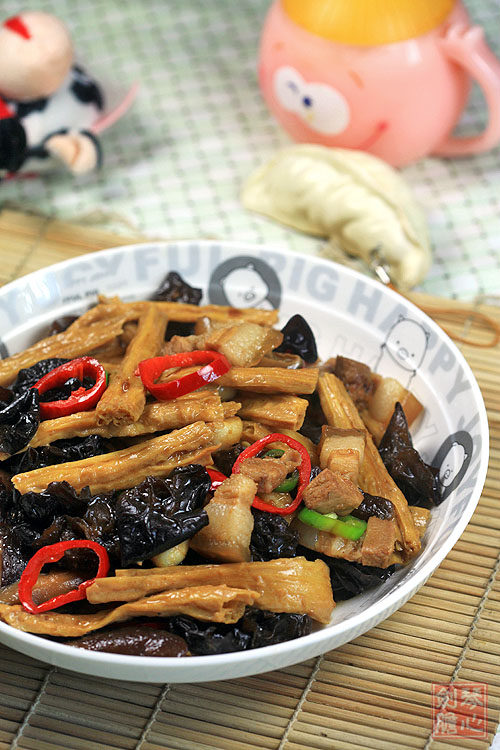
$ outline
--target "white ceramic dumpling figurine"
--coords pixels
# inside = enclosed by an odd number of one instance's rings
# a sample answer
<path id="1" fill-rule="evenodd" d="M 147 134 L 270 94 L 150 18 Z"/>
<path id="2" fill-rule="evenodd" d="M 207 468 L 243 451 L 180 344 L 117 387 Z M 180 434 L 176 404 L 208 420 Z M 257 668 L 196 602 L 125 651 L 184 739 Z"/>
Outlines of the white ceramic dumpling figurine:
<path id="1" fill-rule="evenodd" d="M 403 290 L 413 287 L 425 276 L 432 260 L 425 218 L 404 181 L 394 169 L 380 159 L 364 152 L 307 144 L 285 147 L 268 163 L 255 171 L 244 185 L 241 198 L 244 206 L 306 233 L 330 239 L 331 255 L 327 244 L 322 254 L 335 258 L 334 248 L 362 259 L 371 266 L 374 251 L 396 285 Z"/>

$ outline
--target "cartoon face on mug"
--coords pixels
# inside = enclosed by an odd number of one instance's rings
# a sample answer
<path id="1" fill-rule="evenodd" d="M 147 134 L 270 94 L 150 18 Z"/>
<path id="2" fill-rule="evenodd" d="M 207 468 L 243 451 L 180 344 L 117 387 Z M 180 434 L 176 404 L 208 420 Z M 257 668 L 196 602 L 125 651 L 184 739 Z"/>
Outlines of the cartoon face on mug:
<path id="1" fill-rule="evenodd" d="M 276 97 L 284 109 L 297 115 L 309 128 L 325 135 L 337 135 L 346 129 L 350 121 L 350 110 L 348 102 L 340 92 L 331 86 L 324 83 L 314 82 L 306 82 L 297 70 L 290 66 L 286 66 L 276 69 L 274 76 L 274 89 Z"/>

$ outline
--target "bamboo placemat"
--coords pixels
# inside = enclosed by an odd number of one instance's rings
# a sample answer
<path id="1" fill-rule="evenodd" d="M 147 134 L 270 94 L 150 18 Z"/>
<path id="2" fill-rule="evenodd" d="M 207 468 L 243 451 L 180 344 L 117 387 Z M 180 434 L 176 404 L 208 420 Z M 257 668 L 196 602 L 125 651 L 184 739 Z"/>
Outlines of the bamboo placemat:
<path id="1" fill-rule="evenodd" d="M 50 667 L 0 645 L 0 750 L 96 750 L 310 750 L 404 749 L 487 748 L 497 727 L 500 710 L 500 504 L 500 347 L 482 348 L 459 344 L 474 371 L 485 398 L 491 429 L 491 460 L 485 488 L 477 510 L 459 542 L 420 592 L 390 618 L 363 636 L 323 656 L 277 672 L 218 683 L 156 686 L 91 678 Z M 9 211 L 0 212 L 0 282 L 4 283 L 43 266 L 87 252 L 140 240 Z M 450 743 L 431 738 L 431 684 L 451 681 L 486 682 L 489 690 L 489 740 L 452 739 Z M 434 314 L 452 333 L 486 339 L 491 333 L 462 317 L 473 309 L 468 305 L 416 294 L 414 300 L 424 307 L 440 308 L 455 314 L 455 323 Z M 500 310 L 483 305 L 478 309 L 500 323 Z"/>

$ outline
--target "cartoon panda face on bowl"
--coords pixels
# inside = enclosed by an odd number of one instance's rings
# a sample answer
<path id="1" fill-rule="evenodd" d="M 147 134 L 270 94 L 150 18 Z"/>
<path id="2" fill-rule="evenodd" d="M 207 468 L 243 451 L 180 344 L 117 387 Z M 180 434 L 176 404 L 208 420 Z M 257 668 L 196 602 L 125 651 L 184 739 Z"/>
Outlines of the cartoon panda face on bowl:
<path id="1" fill-rule="evenodd" d="M 402 368 L 409 371 L 416 371 L 421 364 L 425 355 L 429 334 L 418 322 L 401 316 L 395 324 L 391 328 L 385 340 L 385 346 L 389 355 Z"/>
<path id="2" fill-rule="evenodd" d="M 471 436 L 468 432 L 461 430 L 449 436 L 444 440 L 431 463 L 431 465 L 438 468 L 438 479 L 442 500 L 446 499 L 459 485 L 466 474 L 474 452 L 474 445 Z"/>
<path id="3" fill-rule="evenodd" d="M 310 128 L 319 133 L 332 136 L 343 132 L 350 123 L 350 110 L 347 100 L 339 91 L 330 85 L 318 82 L 306 82 L 297 70 L 289 66 L 284 66 L 277 69 L 274 75 L 274 90 L 276 98 L 284 109 L 295 114 Z"/>
<path id="4" fill-rule="evenodd" d="M 239 267 L 230 271 L 220 282 L 227 300 L 228 304 L 234 307 L 243 308 L 251 307 L 265 309 L 274 309 L 268 299 L 269 289 L 267 284 L 260 274 L 256 270 L 252 263 L 247 263 L 245 266 Z"/>
<path id="5" fill-rule="evenodd" d="M 444 458 L 439 471 L 439 481 L 442 487 L 449 487 L 458 475 L 468 456 L 464 447 L 461 443 L 453 442 Z"/>

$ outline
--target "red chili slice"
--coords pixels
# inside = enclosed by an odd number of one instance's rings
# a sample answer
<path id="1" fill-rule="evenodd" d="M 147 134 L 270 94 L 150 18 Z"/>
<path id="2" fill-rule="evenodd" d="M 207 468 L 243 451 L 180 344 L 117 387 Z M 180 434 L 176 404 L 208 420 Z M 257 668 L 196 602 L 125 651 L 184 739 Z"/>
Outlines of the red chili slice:
<path id="1" fill-rule="evenodd" d="M 210 491 L 213 491 L 219 487 L 227 478 L 224 474 L 217 470 L 208 468 L 206 470 L 210 477 L 211 481 Z"/>
<path id="2" fill-rule="evenodd" d="M 138 370 L 143 384 L 148 391 L 159 400 L 170 400 L 196 390 L 203 386 L 215 381 L 230 369 L 231 365 L 224 355 L 210 350 L 203 350 L 151 358 L 139 363 Z M 197 371 L 183 376 L 175 380 L 163 383 L 155 382 L 165 370 L 176 367 L 184 367 L 197 364 L 205 365 Z"/>
<path id="3" fill-rule="evenodd" d="M 74 601 L 86 599 L 86 589 L 98 578 L 105 577 L 109 570 L 110 564 L 108 554 L 105 548 L 96 542 L 88 540 L 70 540 L 46 546 L 37 551 L 28 562 L 21 576 L 18 586 L 18 593 L 20 601 L 25 610 L 33 614 L 39 614 L 53 609 Z M 82 583 L 74 590 L 54 597 L 38 605 L 33 602 L 32 591 L 42 569 L 45 564 L 60 561 L 67 549 L 81 548 L 90 549 L 97 555 L 99 562 L 98 569 L 95 577 Z"/>
<path id="4" fill-rule="evenodd" d="M 33 387 L 38 390 L 40 395 L 46 392 L 63 385 L 69 378 L 78 378 L 82 383 L 85 376 L 93 378 L 96 383 L 90 388 L 81 387 L 72 392 L 67 399 L 48 402 L 40 402 L 40 414 L 43 419 L 49 419 L 56 418 L 82 411 L 87 411 L 94 408 L 106 388 L 106 372 L 100 363 L 95 358 L 84 356 L 70 361 L 52 370 L 40 379 Z"/>
<path id="5" fill-rule="evenodd" d="M 283 508 L 279 508 L 262 500 L 257 495 L 252 503 L 252 507 L 272 513 L 283 515 L 289 515 L 295 511 L 300 504 L 304 490 L 309 482 L 311 469 L 311 463 L 309 454 L 304 446 L 294 439 L 286 435 L 279 433 L 273 433 L 257 441 L 240 453 L 233 466 L 232 473 L 239 473 L 243 460 L 256 456 L 267 444 L 275 442 L 281 442 L 298 451 L 303 459 L 298 469 L 299 473 L 299 481 L 295 498 L 291 504 Z"/>

